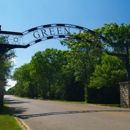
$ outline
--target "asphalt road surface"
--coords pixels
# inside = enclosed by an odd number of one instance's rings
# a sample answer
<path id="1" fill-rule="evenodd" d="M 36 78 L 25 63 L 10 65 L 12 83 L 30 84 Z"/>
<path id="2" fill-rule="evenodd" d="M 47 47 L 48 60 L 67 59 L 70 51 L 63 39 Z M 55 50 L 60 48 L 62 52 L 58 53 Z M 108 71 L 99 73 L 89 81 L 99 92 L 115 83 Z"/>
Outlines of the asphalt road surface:
<path id="1" fill-rule="evenodd" d="M 22 120 L 31 130 L 130 130 L 130 109 L 118 108 L 99 106 L 94 105 L 82 104 L 66 103 L 54 101 L 30 99 L 20 98 L 9 95 L 4 95 L 4 99 L 9 105 L 14 112 L 16 116 Z"/>

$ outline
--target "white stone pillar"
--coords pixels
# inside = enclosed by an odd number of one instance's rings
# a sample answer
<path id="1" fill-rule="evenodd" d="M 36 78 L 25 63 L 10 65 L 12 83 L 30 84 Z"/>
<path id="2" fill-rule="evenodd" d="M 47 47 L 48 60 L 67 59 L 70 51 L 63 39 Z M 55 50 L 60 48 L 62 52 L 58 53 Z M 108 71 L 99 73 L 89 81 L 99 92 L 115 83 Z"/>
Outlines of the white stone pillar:
<path id="1" fill-rule="evenodd" d="M 120 85 L 120 106 L 123 107 L 130 107 L 130 82 L 123 82 L 119 83 Z"/>

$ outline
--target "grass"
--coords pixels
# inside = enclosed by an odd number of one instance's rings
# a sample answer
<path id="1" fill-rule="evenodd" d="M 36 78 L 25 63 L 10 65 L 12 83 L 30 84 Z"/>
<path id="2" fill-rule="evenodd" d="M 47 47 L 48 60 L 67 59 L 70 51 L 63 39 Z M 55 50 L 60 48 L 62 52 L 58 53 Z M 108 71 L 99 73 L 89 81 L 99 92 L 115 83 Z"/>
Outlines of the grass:
<path id="1" fill-rule="evenodd" d="M 102 104 L 98 103 L 100 104 L 94 103 L 87 103 L 84 101 L 79 102 L 81 101 L 72 101 L 58 100 L 53 100 L 51 101 L 56 101 L 68 103 L 79 104 L 83 104 L 96 105 L 101 106 L 114 107 L 120 107 L 120 104 Z"/>
<path id="2" fill-rule="evenodd" d="M 120 107 L 120 104 L 94 104 L 97 105 L 103 106 L 114 107 Z"/>
<path id="3" fill-rule="evenodd" d="M 7 104 L 4 104 L 4 108 L 2 113 L 0 113 L 0 130 L 22 130 L 22 129 L 17 122 L 14 117 L 9 108 Z"/>
<path id="4" fill-rule="evenodd" d="M 59 100 L 53 99 L 55 100 L 48 100 L 47 98 L 47 101 L 52 101 L 61 102 L 74 104 L 88 104 L 84 101 L 69 101 L 63 100 Z M 45 100 L 43 99 L 42 99 L 40 100 Z"/>
<path id="5" fill-rule="evenodd" d="M 59 100 L 49 100 L 51 101 L 55 101 L 67 103 L 76 104 L 85 104 L 96 105 L 103 106 L 116 107 L 120 107 L 120 104 L 102 104 L 98 103 L 100 104 L 92 103 L 87 103 L 84 101 L 73 101 Z"/>

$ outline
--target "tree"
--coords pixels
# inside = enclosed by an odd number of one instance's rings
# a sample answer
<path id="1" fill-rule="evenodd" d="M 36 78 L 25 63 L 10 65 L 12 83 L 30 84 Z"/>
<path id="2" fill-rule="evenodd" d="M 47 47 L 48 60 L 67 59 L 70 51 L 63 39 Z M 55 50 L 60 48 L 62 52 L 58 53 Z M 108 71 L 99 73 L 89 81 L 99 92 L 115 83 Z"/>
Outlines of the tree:
<path id="1" fill-rule="evenodd" d="M 19 68 L 15 69 L 15 71 L 12 77 L 12 79 L 17 81 L 17 83 L 15 87 L 16 92 L 15 93 L 20 96 L 24 96 L 33 98 L 34 96 L 35 98 L 34 92 L 35 86 L 32 85 L 32 79 L 30 75 L 31 70 L 34 70 L 31 68 L 31 64 L 29 63 L 27 64 L 25 64 Z"/>
<path id="2" fill-rule="evenodd" d="M 69 51 L 63 51 L 55 49 L 46 49 L 46 50 L 42 52 L 40 51 L 35 54 L 32 58 L 31 62 L 27 64 L 25 64 L 19 68 L 16 69 L 14 73 L 12 78 L 17 81 L 17 83 L 13 89 L 9 90 L 9 93 L 12 92 L 17 95 L 22 96 L 24 96 L 32 98 L 36 97 L 39 98 L 59 99 L 68 100 L 84 100 L 84 88 L 82 82 L 76 81 L 75 80 L 74 71 L 70 67 L 68 64 L 67 59 L 67 53 L 69 53 Z"/>
<path id="3" fill-rule="evenodd" d="M 118 97 L 117 101 L 118 100 L 119 102 L 119 82 L 127 81 L 126 80 L 126 71 L 124 59 L 123 57 L 117 57 L 106 55 L 105 54 L 102 56 L 102 60 L 101 64 L 97 65 L 96 64 L 95 70 L 90 79 L 89 87 L 90 87 L 92 91 L 94 86 L 96 93 L 94 96 L 92 95 L 92 97 L 95 97 L 95 98 L 100 100 L 101 96 L 101 91 L 105 89 L 106 90 L 108 90 L 105 92 L 107 96 L 108 95 L 109 98 L 106 99 L 106 103 L 109 100 L 111 100 L 111 102 L 116 98 Z M 126 25 L 124 24 L 118 25 L 115 23 L 109 23 L 111 24 L 106 24 L 102 27 L 94 30 L 98 33 L 101 34 L 111 42 L 109 43 L 118 44 L 124 44 L 129 38 L 130 40 L 130 24 Z M 119 54 L 125 53 L 125 52 L 124 48 L 113 47 L 115 48 L 111 50 L 111 45 L 109 44 L 107 47 L 107 49 L 113 53 L 121 53 Z M 116 96 L 110 97 L 110 94 L 111 94 L 116 95 Z M 98 96 L 96 97 L 95 95 L 98 95 L 100 92 L 100 96 Z M 110 92 L 109 91 L 110 89 L 112 91 Z M 103 94 L 102 97 L 103 99 Z M 109 92 L 109 94 L 107 93 Z M 97 89 L 99 90 L 96 90 Z M 110 104 L 110 101 L 109 102 Z"/>
<path id="4" fill-rule="evenodd" d="M 113 84 L 117 84 L 120 80 L 120 82 L 125 80 L 123 79 L 126 79 L 125 73 L 126 74 L 124 63 L 120 59 L 116 57 L 113 57 L 105 55 L 102 58 L 102 62 L 100 66 L 98 64 L 96 67 L 95 72 L 94 72 L 92 77 L 91 78 L 90 86 L 96 86 L 99 88 L 103 87 L 105 84 L 105 86 L 109 86 Z M 106 24 L 102 27 L 94 30 L 96 31 L 96 32 L 101 34 L 107 39 L 111 42 L 115 44 L 124 44 L 126 40 L 130 39 L 130 24 L 126 25 L 122 24 L 120 26 L 115 23 L 109 23 L 111 24 Z M 116 48 L 111 51 L 115 53 L 117 51 Z M 120 50 L 120 53 L 123 53 L 124 49 Z M 123 59 L 123 57 L 119 57 L 122 59 Z M 109 47 L 108 50 L 109 52 Z M 97 85 L 96 84 L 97 82 Z"/>
<path id="5" fill-rule="evenodd" d="M 126 25 L 123 23 L 119 25 L 115 23 L 108 23 L 104 24 L 104 26 L 100 28 L 94 29 L 94 31 L 100 34 L 101 34 L 107 39 L 112 42 L 116 44 L 117 43 L 123 44 L 127 39 L 130 39 L 130 30 L 129 32 L 130 28 L 130 24 L 126 24 Z"/>
<path id="6" fill-rule="evenodd" d="M 88 88 L 89 78 L 94 70 L 96 63 L 97 65 L 99 61 L 100 63 L 100 59 L 102 52 L 97 46 L 103 46 L 97 38 L 90 33 L 86 32 L 82 33 L 84 34 L 75 34 L 66 39 L 61 42 L 64 46 L 69 46 L 67 47 L 71 50 L 70 51 L 67 55 L 68 55 L 67 57 L 69 66 L 74 70 L 75 81 L 78 81 L 83 83 L 84 84 L 85 94 L 86 95 L 85 98 L 87 102 L 88 94 Z"/>
<path id="7" fill-rule="evenodd" d="M 125 67 L 123 63 L 119 58 L 114 56 L 110 56 L 106 54 L 105 53 L 102 57 L 102 60 L 100 65 L 96 65 L 95 70 L 93 73 L 93 74 L 90 78 L 90 82 L 89 86 L 92 87 L 101 88 L 105 86 L 108 87 L 116 85 L 120 82 L 122 82 L 126 80 L 126 72 Z"/>
<path id="8" fill-rule="evenodd" d="M 32 62 L 36 71 L 36 75 L 38 76 L 39 86 L 41 89 L 43 93 L 41 93 L 45 96 L 46 95 L 49 99 L 53 97 L 54 95 L 55 88 L 54 85 L 56 84 L 58 77 L 59 79 L 59 74 L 61 70 L 61 68 L 64 64 L 64 60 L 63 53 L 61 50 L 53 49 L 54 48 L 50 49 L 46 49 L 46 50 L 42 52 L 38 52 L 32 57 L 31 64 Z"/>
<path id="9" fill-rule="evenodd" d="M 95 79 L 95 78 L 92 74 L 94 75 L 96 72 L 93 74 L 93 72 L 99 70 L 98 72 L 102 72 L 100 68 L 102 58 L 103 59 L 108 59 L 107 63 L 108 62 L 109 64 L 109 59 L 112 60 L 113 58 L 105 57 L 101 58 L 102 56 L 103 51 L 105 50 L 116 53 L 119 51 L 121 52 L 119 53 L 124 53 L 124 48 L 120 49 L 120 50 L 115 47 L 113 48 L 115 49 L 111 50 L 112 44 L 110 43 L 119 44 L 124 44 L 125 41 L 130 38 L 130 25 L 126 25 L 122 24 L 119 26 L 115 23 L 109 23 L 111 24 L 106 24 L 102 27 L 94 30 L 97 34 L 100 34 L 104 36 L 107 40 L 106 41 L 98 39 L 97 35 L 87 32 L 82 33 L 84 34 L 75 34 L 66 39 L 62 41 L 62 44 L 66 46 L 70 49 L 70 53 L 68 57 L 68 59 L 70 59 L 68 63 L 74 70 L 75 80 L 77 81 L 81 81 L 83 82 L 85 86 L 86 96 L 85 97 L 87 101 L 88 95 L 88 86 L 90 83 L 92 87 L 94 83 L 94 81 L 97 83 L 104 84 L 105 81 L 103 79 L 105 79 L 105 77 L 102 77 L 102 80 L 104 82 L 100 82 L 101 78 L 100 80 L 99 77 Z M 114 60 L 112 61 L 116 60 L 118 62 L 115 68 L 118 68 L 118 72 L 110 70 L 114 68 L 110 67 L 107 68 L 107 65 L 104 64 L 105 61 L 103 61 L 104 66 L 102 67 L 106 66 L 106 69 L 111 72 L 111 82 L 106 82 L 106 83 L 108 87 L 110 83 L 113 84 L 117 84 L 117 83 L 122 76 L 124 76 L 124 80 L 126 76 L 123 75 L 127 72 L 125 72 L 123 63 L 118 58 L 114 58 Z M 117 75 L 115 74 L 122 74 L 116 78 Z M 123 66 L 119 66 L 120 63 Z M 93 81 L 92 78 L 89 77 L 93 77 Z M 104 85 L 100 85 L 98 86 L 102 86 Z M 106 74 L 102 75 L 105 76 Z"/>

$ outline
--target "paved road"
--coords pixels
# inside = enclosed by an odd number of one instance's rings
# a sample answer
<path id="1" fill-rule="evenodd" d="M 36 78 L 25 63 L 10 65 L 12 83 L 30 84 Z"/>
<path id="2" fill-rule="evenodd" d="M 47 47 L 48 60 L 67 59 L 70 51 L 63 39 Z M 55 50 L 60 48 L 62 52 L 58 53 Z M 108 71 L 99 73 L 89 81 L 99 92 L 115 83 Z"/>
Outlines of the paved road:
<path id="1" fill-rule="evenodd" d="M 16 97 L 7 95 L 4 96 L 5 101 L 9 104 L 11 108 L 14 112 L 16 116 L 23 120 L 24 123 L 28 125 L 31 130 L 130 130 L 130 109 L 116 108 L 97 106 L 93 105 L 81 104 L 75 104 L 67 103 L 52 101 L 37 100 L 21 98 Z"/>

